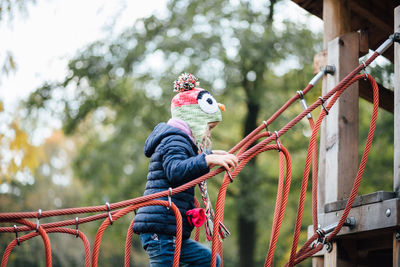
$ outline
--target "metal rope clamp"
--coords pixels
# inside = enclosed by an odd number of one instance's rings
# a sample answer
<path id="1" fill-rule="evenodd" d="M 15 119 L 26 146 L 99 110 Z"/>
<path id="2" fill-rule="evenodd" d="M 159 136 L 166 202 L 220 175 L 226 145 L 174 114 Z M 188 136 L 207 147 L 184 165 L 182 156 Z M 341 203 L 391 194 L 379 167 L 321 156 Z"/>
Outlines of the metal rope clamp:
<path id="1" fill-rule="evenodd" d="M 79 218 L 77 217 L 75 218 L 76 230 L 76 234 L 75 235 L 77 239 L 79 236 L 79 228 L 78 230 L 79 224 Z"/>
<path id="2" fill-rule="evenodd" d="M 327 109 L 324 104 L 325 102 L 325 100 L 321 97 L 319 97 L 319 99 L 322 103 L 321 104 L 322 107 L 325 111 L 327 116 L 328 114 L 329 116 L 329 111 Z"/>
<path id="3" fill-rule="evenodd" d="M 317 235 L 318 233 L 318 238 L 316 243 L 314 245 L 320 244 L 328 246 L 326 248 L 328 253 L 330 253 L 331 252 L 333 247 L 331 242 L 329 241 L 327 241 L 327 237 L 325 231 L 323 229 L 319 228 L 316 231 Z"/>
<path id="4" fill-rule="evenodd" d="M 299 94 L 300 103 L 301 107 L 302 105 L 303 110 L 306 110 L 308 107 L 306 100 L 304 99 L 304 95 L 302 91 L 300 89 L 299 91 L 297 91 L 298 96 Z M 308 113 L 306 117 L 309 119 L 313 118 L 312 117 L 312 114 L 310 113 Z"/>
<path id="5" fill-rule="evenodd" d="M 325 238 L 325 233 L 323 229 L 319 228 L 316 230 L 316 232 L 318 235 L 318 243 L 322 243 L 324 238 Z"/>
<path id="6" fill-rule="evenodd" d="M 365 61 L 363 60 L 361 61 L 363 65 L 363 71 L 365 75 L 365 76 L 364 80 L 367 81 L 368 79 L 368 74 L 366 68 L 367 67 Z"/>
<path id="7" fill-rule="evenodd" d="M 39 222 L 40 219 L 42 214 L 42 210 L 40 208 L 38 211 L 38 215 L 36 225 L 36 232 L 40 231 L 39 230 L 40 223 Z"/>
<path id="8" fill-rule="evenodd" d="M 105 204 L 107 208 L 109 220 L 111 225 L 113 224 L 113 218 L 112 220 L 111 210 L 109 202 L 106 202 Z"/>
<path id="9" fill-rule="evenodd" d="M 230 180 L 230 183 L 233 183 L 233 179 L 231 174 L 227 169 L 226 172 Z"/>
<path id="10" fill-rule="evenodd" d="M 168 198 L 168 202 L 169 206 L 167 207 L 168 211 L 171 207 L 172 203 L 171 199 L 172 193 L 172 188 L 171 187 L 167 190 L 169 190 Z"/>
<path id="11" fill-rule="evenodd" d="M 325 238 L 323 240 L 322 244 L 325 245 L 326 245 L 326 249 L 328 253 L 331 253 L 333 248 L 333 246 L 331 242 L 326 240 L 327 239 L 326 235 Z"/>
<path id="12" fill-rule="evenodd" d="M 16 225 L 12 226 L 14 227 L 14 231 L 15 233 L 18 246 L 20 246 L 20 240 L 18 236 L 17 226 Z"/>
<path id="13" fill-rule="evenodd" d="M 282 151 L 281 146 L 279 139 L 279 136 L 278 131 L 274 131 L 274 132 L 276 136 L 276 142 L 278 146 L 278 152 L 281 152 Z"/>
<path id="14" fill-rule="evenodd" d="M 263 123 L 265 127 L 266 131 L 268 134 L 268 136 L 271 136 L 271 133 L 268 129 L 268 125 L 267 121 L 263 121 Z"/>

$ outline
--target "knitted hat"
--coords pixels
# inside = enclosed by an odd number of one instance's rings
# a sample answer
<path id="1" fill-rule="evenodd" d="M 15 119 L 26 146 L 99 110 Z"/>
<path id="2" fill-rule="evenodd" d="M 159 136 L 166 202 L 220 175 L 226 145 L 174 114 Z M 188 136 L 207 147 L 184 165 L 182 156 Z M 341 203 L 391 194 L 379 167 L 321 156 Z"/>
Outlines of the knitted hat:
<path id="1" fill-rule="evenodd" d="M 221 111 L 225 109 L 223 105 L 217 102 L 212 95 L 208 91 L 198 87 L 199 83 L 197 79 L 194 75 L 186 73 L 182 73 L 174 83 L 174 91 L 179 92 L 172 100 L 171 105 L 171 112 L 172 118 L 178 118 L 186 122 L 190 128 L 197 144 L 201 143 L 207 128 L 209 122 L 217 122 L 222 121 L 222 116 Z"/>

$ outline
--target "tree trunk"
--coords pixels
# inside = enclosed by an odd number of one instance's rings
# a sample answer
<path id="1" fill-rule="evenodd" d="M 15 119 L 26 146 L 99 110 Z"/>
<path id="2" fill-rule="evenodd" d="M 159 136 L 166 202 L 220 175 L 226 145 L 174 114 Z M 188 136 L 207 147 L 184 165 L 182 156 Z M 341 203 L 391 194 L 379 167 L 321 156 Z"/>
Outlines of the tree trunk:
<path id="1" fill-rule="evenodd" d="M 243 172 L 240 177 L 240 196 L 237 201 L 240 201 L 240 206 L 238 219 L 239 239 L 239 266 L 254 267 L 254 259 L 256 239 L 256 233 L 257 221 L 255 217 L 255 212 L 257 203 L 256 199 L 252 197 L 254 192 L 257 191 L 257 184 L 252 181 L 254 177 L 255 161 L 251 160 L 247 166 L 248 172 Z M 248 135 L 253 130 L 257 127 L 256 123 L 259 110 L 259 104 L 255 102 L 251 101 L 251 96 L 247 105 L 248 111 L 245 123 L 244 136 Z"/>

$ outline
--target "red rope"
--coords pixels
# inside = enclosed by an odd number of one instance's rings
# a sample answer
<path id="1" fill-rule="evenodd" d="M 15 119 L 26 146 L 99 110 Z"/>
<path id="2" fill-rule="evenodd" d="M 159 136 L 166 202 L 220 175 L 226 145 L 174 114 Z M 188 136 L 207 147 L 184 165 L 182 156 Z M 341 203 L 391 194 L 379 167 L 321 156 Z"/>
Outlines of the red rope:
<path id="1" fill-rule="evenodd" d="M 174 203 L 171 203 L 171 208 L 175 215 L 176 219 L 176 237 L 175 250 L 173 262 L 173 267 L 179 267 L 179 263 L 180 253 L 182 241 L 182 220 L 181 215 L 179 210 Z M 98 262 L 98 257 L 101 240 L 106 228 L 110 225 L 111 221 L 108 217 L 102 224 L 99 228 L 96 235 L 93 250 L 92 263 L 92 267 L 96 267 Z M 141 207 L 153 205 L 158 205 L 162 206 L 169 207 L 169 202 L 160 200 L 154 200 L 128 207 L 119 211 L 112 217 L 112 221 L 117 221 L 121 217 L 132 211 Z"/>
<path id="2" fill-rule="evenodd" d="M 291 163 L 291 159 L 289 153 L 285 147 L 281 146 L 282 151 L 279 153 L 280 165 L 279 178 L 277 198 L 276 203 L 272 229 L 270 241 L 270 245 L 264 267 L 272 266 L 274 252 L 277 242 L 279 236 L 279 232 L 283 221 L 284 214 L 287 204 L 288 197 L 291 183 L 291 170 L 292 168 Z M 285 164 L 286 166 L 286 179 L 284 184 L 285 170 Z"/>
<path id="3" fill-rule="evenodd" d="M 317 211 L 317 152 L 316 137 L 322 121 L 326 114 L 322 110 L 315 126 L 310 119 L 312 131 L 308 149 L 302 184 L 290 259 L 288 265 L 293 266 L 322 248 L 322 244 L 318 244 L 314 247 L 308 247 L 316 238 L 314 234 L 296 254 L 296 252 L 303 212 L 307 183 L 312 161 L 312 167 L 313 223 L 315 231 L 318 224 Z M 273 149 L 278 149 L 278 145 L 267 145 L 278 137 L 283 135 L 309 113 L 321 105 L 321 101 L 317 100 L 305 110 L 280 129 L 277 133 L 272 135 L 268 132 L 260 133 L 266 126 L 262 124 L 230 150 L 231 154 L 237 152 L 239 164 L 232 173 L 232 178 L 236 177 L 241 170 L 252 158 L 265 151 Z M 276 244 L 286 205 L 290 186 L 291 166 L 290 156 L 285 148 L 281 146 L 279 183 L 269 250 L 267 256 L 265 266 L 272 265 L 273 254 Z M 124 209 L 87 217 L 80 219 L 79 223 L 84 223 L 104 218 L 111 215 L 112 220 L 117 220 L 122 216 L 139 207 L 149 205 L 159 205 L 168 206 L 168 202 L 154 199 L 170 195 L 168 190 L 154 194 L 110 204 L 110 210 L 125 208 Z M 369 153 L 376 121 L 376 115 L 378 107 L 377 86 L 374 80 L 368 76 L 374 90 L 374 109 L 366 145 L 350 197 L 343 214 L 336 228 L 328 238 L 328 242 L 339 232 L 350 210 L 358 189 Z M 212 249 L 212 266 L 216 266 L 216 252 L 220 253 L 222 260 L 222 244 L 218 237 L 218 230 L 219 222 L 223 222 L 224 206 L 227 187 L 231 180 L 225 175 L 218 195 L 215 214 Z M 326 108 L 329 110 L 343 91 L 355 81 L 364 77 L 364 75 L 355 76 L 365 65 L 361 64 L 350 73 L 323 97 L 324 102 L 332 97 Z M 44 241 L 46 253 L 46 266 L 51 266 L 51 247 L 46 232 L 56 231 L 58 227 L 76 224 L 73 220 L 44 224 L 37 228 Z M 18 212 L 16 213 L 0 213 L 0 222 L 17 221 L 28 226 L 18 228 L 18 231 L 28 231 L 34 229 L 36 225 L 21 218 L 38 218 L 38 212 Z M 72 208 L 58 210 L 42 211 L 41 218 L 48 217 L 84 213 L 109 211 L 108 207 L 102 205 L 100 206 Z M 222 172 L 224 168 L 219 168 L 188 183 L 173 189 L 172 194 L 180 193 Z M 176 206 L 171 205 L 177 219 L 177 239 L 174 260 L 174 266 L 178 266 L 181 242 L 182 226 L 181 216 Z M 110 217 L 99 227 L 93 250 L 92 261 L 92 266 L 97 266 L 98 254 L 102 236 L 104 232 L 110 223 Z M 298 98 L 297 94 L 290 99 L 267 121 L 268 126 L 272 122 Z M 125 252 L 125 265 L 129 265 L 130 251 L 130 246 L 132 235 L 132 222 L 127 234 Z M 7 248 L 3 256 L 2 266 L 6 265 L 9 255 L 18 240 L 14 240 Z M 365 63 L 366 67 L 377 57 L 379 53 L 374 53 Z M 13 227 L 1 227 L 0 232 L 14 232 Z M 286 162 L 286 179 L 283 186 L 284 169 L 283 152 Z M 304 95 L 311 89 L 313 85 L 308 85 L 303 91 Z M 251 147 L 260 138 L 266 138 Z M 38 233 L 31 233 L 25 236 L 36 236 Z M 67 229 L 68 233 L 75 230 Z M 85 259 L 87 254 L 85 245 Z"/>
<path id="4" fill-rule="evenodd" d="M 46 266 L 49 267 L 52 265 L 51 250 L 51 246 L 50 241 L 46 232 L 40 225 L 37 229 L 38 233 L 31 233 L 36 235 L 40 234 L 43 240 L 45 248 L 46 262 Z M 14 239 L 9 245 L 6 249 L 3 255 L 3 257 L 1 267 L 5 267 L 7 264 L 8 258 L 12 250 L 15 246 L 17 243 L 17 239 Z M 23 224 L 28 226 L 32 229 L 36 229 L 36 224 L 33 223 L 29 221 L 22 219 L 20 219 L 15 221 L 16 223 Z"/>
<path id="5" fill-rule="evenodd" d="M 379 105 L 379 94 L 378 87 L 374 79 L 370 76 L 367 77 L 373 88 L 373 95 L 374 99 L 373 104 L 373 109 L 370 127 L 362 158 L 360 164 L 353 186 L 350 196 L 343 213 L 336 228 L 327 238 L 328 242 L 339 232 L 347 217 L 356 196 L 362 177 L 372 142 L 376 123 Z M 309 157 L 310 147 L 313 147 L 316 141 L 316 134 L 319 130 L 322 119 L 326 116 L 326 113 L 322 110 L 315 127 L 314 127 L 310 141 L 309 150 L 307 154 L 306 167 L 304 173 L 301 194 L 299 204 L 299 208 L 292 247 L 291 256 L 289 262 L 289 266 L 293 266 L 295 263 L 296 250 L 300 228 L 305 196 L 305 192 L 307 185 L 307 179 L 309 172 Z M 329 111 L 332 106 L 343 91 L 349 86 L 356 81 L 364 78 L 364 75 L 357 75 L 345 85 L 337 92 L 329 103 L 326 108 Z"/>
<path id="6" fill-rule="evenodd" d="M 130 265 L 131 243 L 132 245 L 133 230 L 134 220 L 132 220 L 128 229 L 127 236 L 126 235 L 125 250 L 124 265 L 125 267 L 129 267 Z"/>

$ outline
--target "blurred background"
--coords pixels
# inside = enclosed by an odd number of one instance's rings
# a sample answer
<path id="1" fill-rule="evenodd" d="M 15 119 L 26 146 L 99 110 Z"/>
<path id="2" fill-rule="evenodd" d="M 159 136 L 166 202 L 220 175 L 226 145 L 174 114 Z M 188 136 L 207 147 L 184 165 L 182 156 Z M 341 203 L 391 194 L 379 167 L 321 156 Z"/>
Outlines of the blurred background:
<path id="1" fill-rule="evenodd" d="M 289 0 L 216 0 L 210 1 L 162 0 L 133 1 L 79 0 L 0 0 L 0 212 L 31 211 L 99 205 L 142 196 L 146 180 L 148 159 L 143 154 L 144 141 L 156 124 L 168 120 L 174 80 L 183 72 L 191 72 L 199 78 L 201 87 L 212 91 L 217 100 L 226 106 L 222 123 L 213 131 L 214 148 L 228 150 L 270 116 L 299 90 L 303 89 L 313 76 L 313 56 L 322 50 L 322 21 L 306 12 Z M 278 155 L 272 150 L 253 159 L 228 188 L 224 222 L 233 234 L 224 241 L 224 266 L 263 266 L 268 248 L 278 177 Z M 300 186 L 310 131 L 305 119 L 280 139 L 292 155 L 293 179 L 287 210 L 275 254 L 274 264 L 281 267 L 288 260 L 297 209 Z M 392 189 L 393 163 L 393 116 L 382 109 L 379 116 L 375 139 L 359 194 Z M 133 215 L 127 215 L 107 230 L 101 245 L 99 262 L 101 266 L 123 266 L 125 236 Z M 75 237 L 51 234 L 54 266 L 84 266 L 83 246 Z M 25 242 L 12 252 L 8 266 L 45 266 L 45 256 L 42 241 L 38 239 Z M 382 84 L 393 90 L 393 65 L 382 58 L 368 70 Z M 360 152 L 365 142 L 372 106 L 360 98 Z M 300 105 L 295 104 L 270 126 L 270 130 L 278 130 L 301 111 Z M 134 235 L 132 261 L 134 266 L 148 266 L 147 256 Z M 311 198 L 307 197 L 300 244 L 306 240 L 306 228 L 311 222 Z M 208 182 L 211 199 L 215 201 L 223 176 L 217 176 Z M 80 226 L 92 243 L 100 221 Z M 15 238 L 14 234 L 0 234 L 1 252 Z M 319 84 L 306 97 L 309 103 L 314 102 L 322 92 Z M 311 266 L 310 260 L 300 266 Z M 64 219 L 59 217 L 42 221 Z M 203 234 L 201 241 L 207 243 Z"/>

